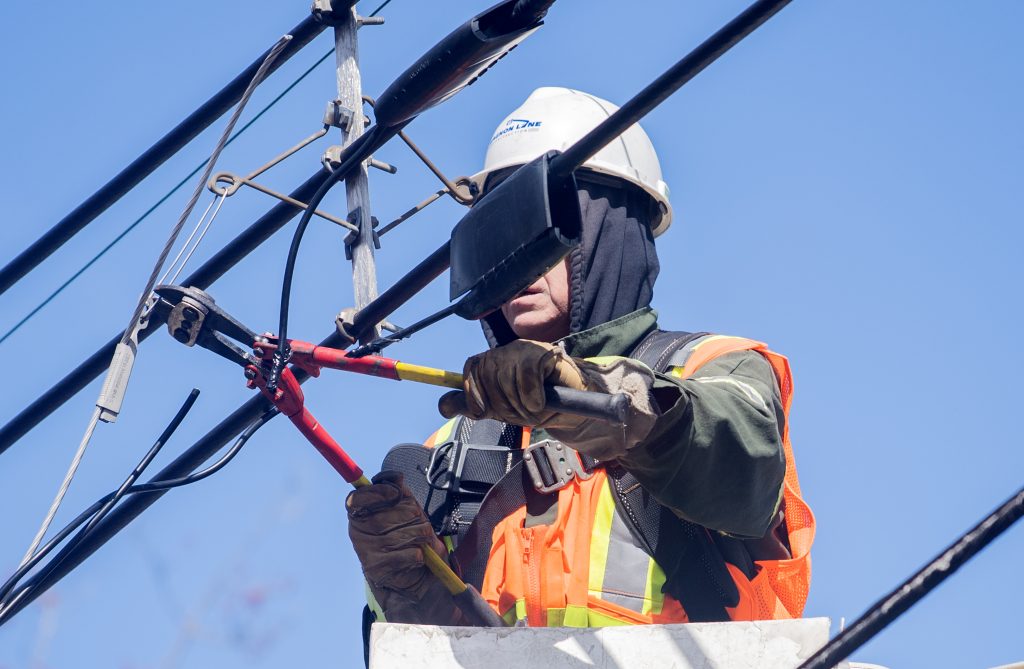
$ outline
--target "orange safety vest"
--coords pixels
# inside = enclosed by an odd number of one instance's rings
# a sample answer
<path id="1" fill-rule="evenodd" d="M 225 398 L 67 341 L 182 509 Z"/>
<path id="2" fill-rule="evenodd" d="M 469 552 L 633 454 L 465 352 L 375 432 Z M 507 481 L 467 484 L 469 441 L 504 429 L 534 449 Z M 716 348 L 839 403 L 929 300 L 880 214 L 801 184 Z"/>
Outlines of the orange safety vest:
<path id="1" fill-rule="evenodd" d="M 527 528 L 525 504 L 495 525 L 481 593 L 491 606 L 509 622 L 539 626 L 589 627 L 628 624 L 688 622 L 688 618 L 680 603 L 662 591 L 666 574 L 637 544 L 617 509 L 603 468 L 587 480 L 576 478 L 558 492 L 557 517 L 552 524 Z M 801 496 L 787 422 L 782 436 L 786 465 L 783 494 L 784 524 L 792 557 L 788 559 L 755 561 L 756 573 L 752 580 L 733 564 L 725 563 L 740 593 L 739 604 L 726 610 L 732 620 L 787 619 L 801 617 L 808 592 L 811 574 L 809 553 L 815 530 L 814 517 Z M 775 372 L 786 417 L 791 406 L 792 382 L 788 359 L 767 349 L 766 344 L 738 337 L 706 336 L 695 345 L 682 368 L 674 367 L 668 372 L 682 379 L 690 376 L 708 361 L 728 353 L 752 349 L 765 357 Z M 428 445 L 442 441 L 448 425 L 430 438 Z"/>

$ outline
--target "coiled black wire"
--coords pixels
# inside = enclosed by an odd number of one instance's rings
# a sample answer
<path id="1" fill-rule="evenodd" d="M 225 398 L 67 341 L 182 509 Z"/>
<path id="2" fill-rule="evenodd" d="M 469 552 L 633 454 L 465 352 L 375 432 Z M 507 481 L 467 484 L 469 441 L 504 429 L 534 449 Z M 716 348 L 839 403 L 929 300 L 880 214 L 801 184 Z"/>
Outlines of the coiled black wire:
<path id="1" fill-rule="evenodd" d="M 129 495 L 165 490 L 198 482 L 219 471 L 233 459 L 253 434 L 278 413 L 277 408 L 272 408 L 246 427 L 231 447 L 216 463 L 205 469 L 183 477 L 153 481 L 136 485 L 136 481 L 150 464 L 193 406 L 199 394 L 198 389 L 193 389 L 177 413 L 151 448 L 140 461 L 117 490 L 107 494 L 88 507 L 44 545 L 0 587 L 0 626 L 6 621 L 5 611 L 18 599 L 29 594 L 34 586 L 28 585 L 14 592 L 23 578 L 70 535 L 81 527 L 79 531 L 68 543 L 63 554 L 40 569 L 39 573 L 44 576 L 58 567 L 73 554 L 74 549 L 83 542 L 92 530 L 117 504 L 120 500 Z"/>

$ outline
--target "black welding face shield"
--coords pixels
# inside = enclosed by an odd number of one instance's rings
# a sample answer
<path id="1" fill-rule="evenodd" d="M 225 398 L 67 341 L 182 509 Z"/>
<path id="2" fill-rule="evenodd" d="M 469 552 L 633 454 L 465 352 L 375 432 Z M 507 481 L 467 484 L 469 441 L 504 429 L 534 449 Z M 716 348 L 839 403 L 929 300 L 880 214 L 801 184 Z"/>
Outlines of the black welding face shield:
<path id="1" fill-rule="evenodd" d="M 520 165 L 515 165 L 496 170 L 490 173 L 486 178 L 479 194 L 477 198 L 481 198 L 503 182 L 517 170 L 522 166 Z"/>
<path id="2" fill-rule="evenodd" d="M 513 172 L 501 183 L 483 195 L 453 229 L 448 247 L 450 264 L 450 299 L 455 302 L 451 312 L 467 319 L 477 320 L 497 309 L 560 262 L 581 240 L 582 220 L 574 177 L 552 179 L 549 167 L 557 152 L 547 152 Z"/>
<path id="3" fill-rule="evenodd" d="M 581 242 L 569 255 L 570 307 L 570 334 L 594 327 L 650 305 L 660 266 L 657 256 L 651 226 L 661 217 L 655 201 L 638 187 L 614 177 L 581 169 L 576 171 L 577 191 L 582 219 Z M 499 309 L 480 320 L 490 347 L 507 343 L 517 338 Z M 495 171 L 485 180 L 483 193 L 487 193 L 515 172 L 517 166 Z"/>

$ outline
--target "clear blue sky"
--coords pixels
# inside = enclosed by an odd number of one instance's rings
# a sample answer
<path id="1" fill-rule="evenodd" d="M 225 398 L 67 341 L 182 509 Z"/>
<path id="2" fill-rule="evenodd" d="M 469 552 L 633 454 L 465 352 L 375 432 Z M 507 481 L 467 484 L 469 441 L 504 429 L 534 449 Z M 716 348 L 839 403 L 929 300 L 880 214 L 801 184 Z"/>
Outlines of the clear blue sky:
<path id="1" fill-rule="evenodd" d="M 642 122 L 658 148 L 678 219 L 659 243 L 663 269 L 654 298 L 664 326 L 761 338 L 790 357 L 797 378 L 792 430 L 803 487 L 819 521 L 808 615 L 853 619 L 1023 484 L 1024 454 L 1020 442 L 1020 308 L 1024 131 L 1022 4 L 1015 1 L 796 1 Z M 283 420 L 261 431 L 232 465 L 208 481 L 172 492 L 46 596 L 0 630 L 0 667 L 194 667 L 358 666 L 362 579 L 347 540 L 342 503 L 347 488 Z M 0 159 L 5 210 L 0 263 L 12 258 L 305 16 L 308 2 L 75 3 L 58 0 L 45 6 L 6 2 L 0 9 L 7 55 L 0 63 L 4 144 Z M 474 86 L 411 124 L 409 133 L 449 175 L 475 172 L 496 124 L 537 86 L 566 84 L 621 103 L 743 8 L 743 1 L 563 2 L 543 29 Z M 1015 528 L 856 656 L 892 667 L 988 667 L 1024 659 L 1019 618 L 1024 527 Z M 191 183 L 37 317 L 0 346 L 7 369 L 3 423 L 123 326 L 160 246 L 186 200 Z M 60 525 L 122 480 L 193 385 L 204 390 L 198 405 L 158 461 L 164 464 L 250 395 L 237 368 L 158 334 L 143 347 L 121 421 L 100 427 L 58 519 Z M 330 373 L 306 388 L 309 406 L 367 470 L 374 470 L 389 445 L 424 438 L 438 424 L 434 389 Z M 90 414 L 98 381 L 0 457 L 0 573 L 12 571 L 44 514 Z M 0 299 L 0 330 L 5 331 L 207 155 L 224 125 L 217 124 Z M 388 25 L 361 31 L 365 92 L 376 96 L 414 58 L 487 2 L 394 0 L 384 13 Z M 334 313 L 352 301 L 339 230 L 317 220 L 306 237 L 296 277 L 290 335 L 315 341 L 331 331 Z M 334 95 L 334 70 L 328 61 L 224 153 L 218 169 L 245 173 L 319 128 L 324 103 Z M 290 226 L 212 287 L 217 301 L 256 329 L 273 329 Z M 385 237 L 379 256 L 382 287 L 445 239 L 461 211 L 444 201 Z M 437 188 L 432 176 L 397 142 L 377 156 L 400 167 L 397 175 L 372 174 L 373 213 L 387 222 Z M 485 345 L 475 324 L 452 320 L 392 350 L 397 358 L 454 369 Z M 229 200 L 197 259 L 203 260 L 273 203 L 250 190 Z M 246 119 L 332 46 L 323 35 L 258 90 Z M 289 190 L 316 171 L 325 140 L 260 178 L 274 189 Z M 393 318 L 406 324 L 446 303 L 443 279 Z M 327 207 L 345 212 L 341 190 L 328 196 Z"/>

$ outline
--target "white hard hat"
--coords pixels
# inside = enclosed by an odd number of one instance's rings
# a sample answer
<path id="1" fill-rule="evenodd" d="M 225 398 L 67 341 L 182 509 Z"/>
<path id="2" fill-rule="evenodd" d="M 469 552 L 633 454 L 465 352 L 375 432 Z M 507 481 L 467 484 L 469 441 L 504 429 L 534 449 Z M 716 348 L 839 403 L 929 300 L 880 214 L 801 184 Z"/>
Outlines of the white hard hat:
<path id="1" fill-rule="evenodd" d="M 481 190 L 488 176 L 501 169 L 524 164 L 550 150 L 564 151 L 619 108 L 610 102 L 583 92 L 561 87 L 543 87 L 535 90 L 522 105 L 505 118 L 496 130 L 488 146 L 483 170 L 470 178 Z M 669 227 L 672 217 L 668 185 L 663 181 L 659 161 L 650 139 L 638 124 L 634 124 L 583 164 L 585 169 L 623 179 L 637 186 L 654 199 L 661 213 L 660 219 L 652 222 L 654 236 L 659 235 Z"/>

